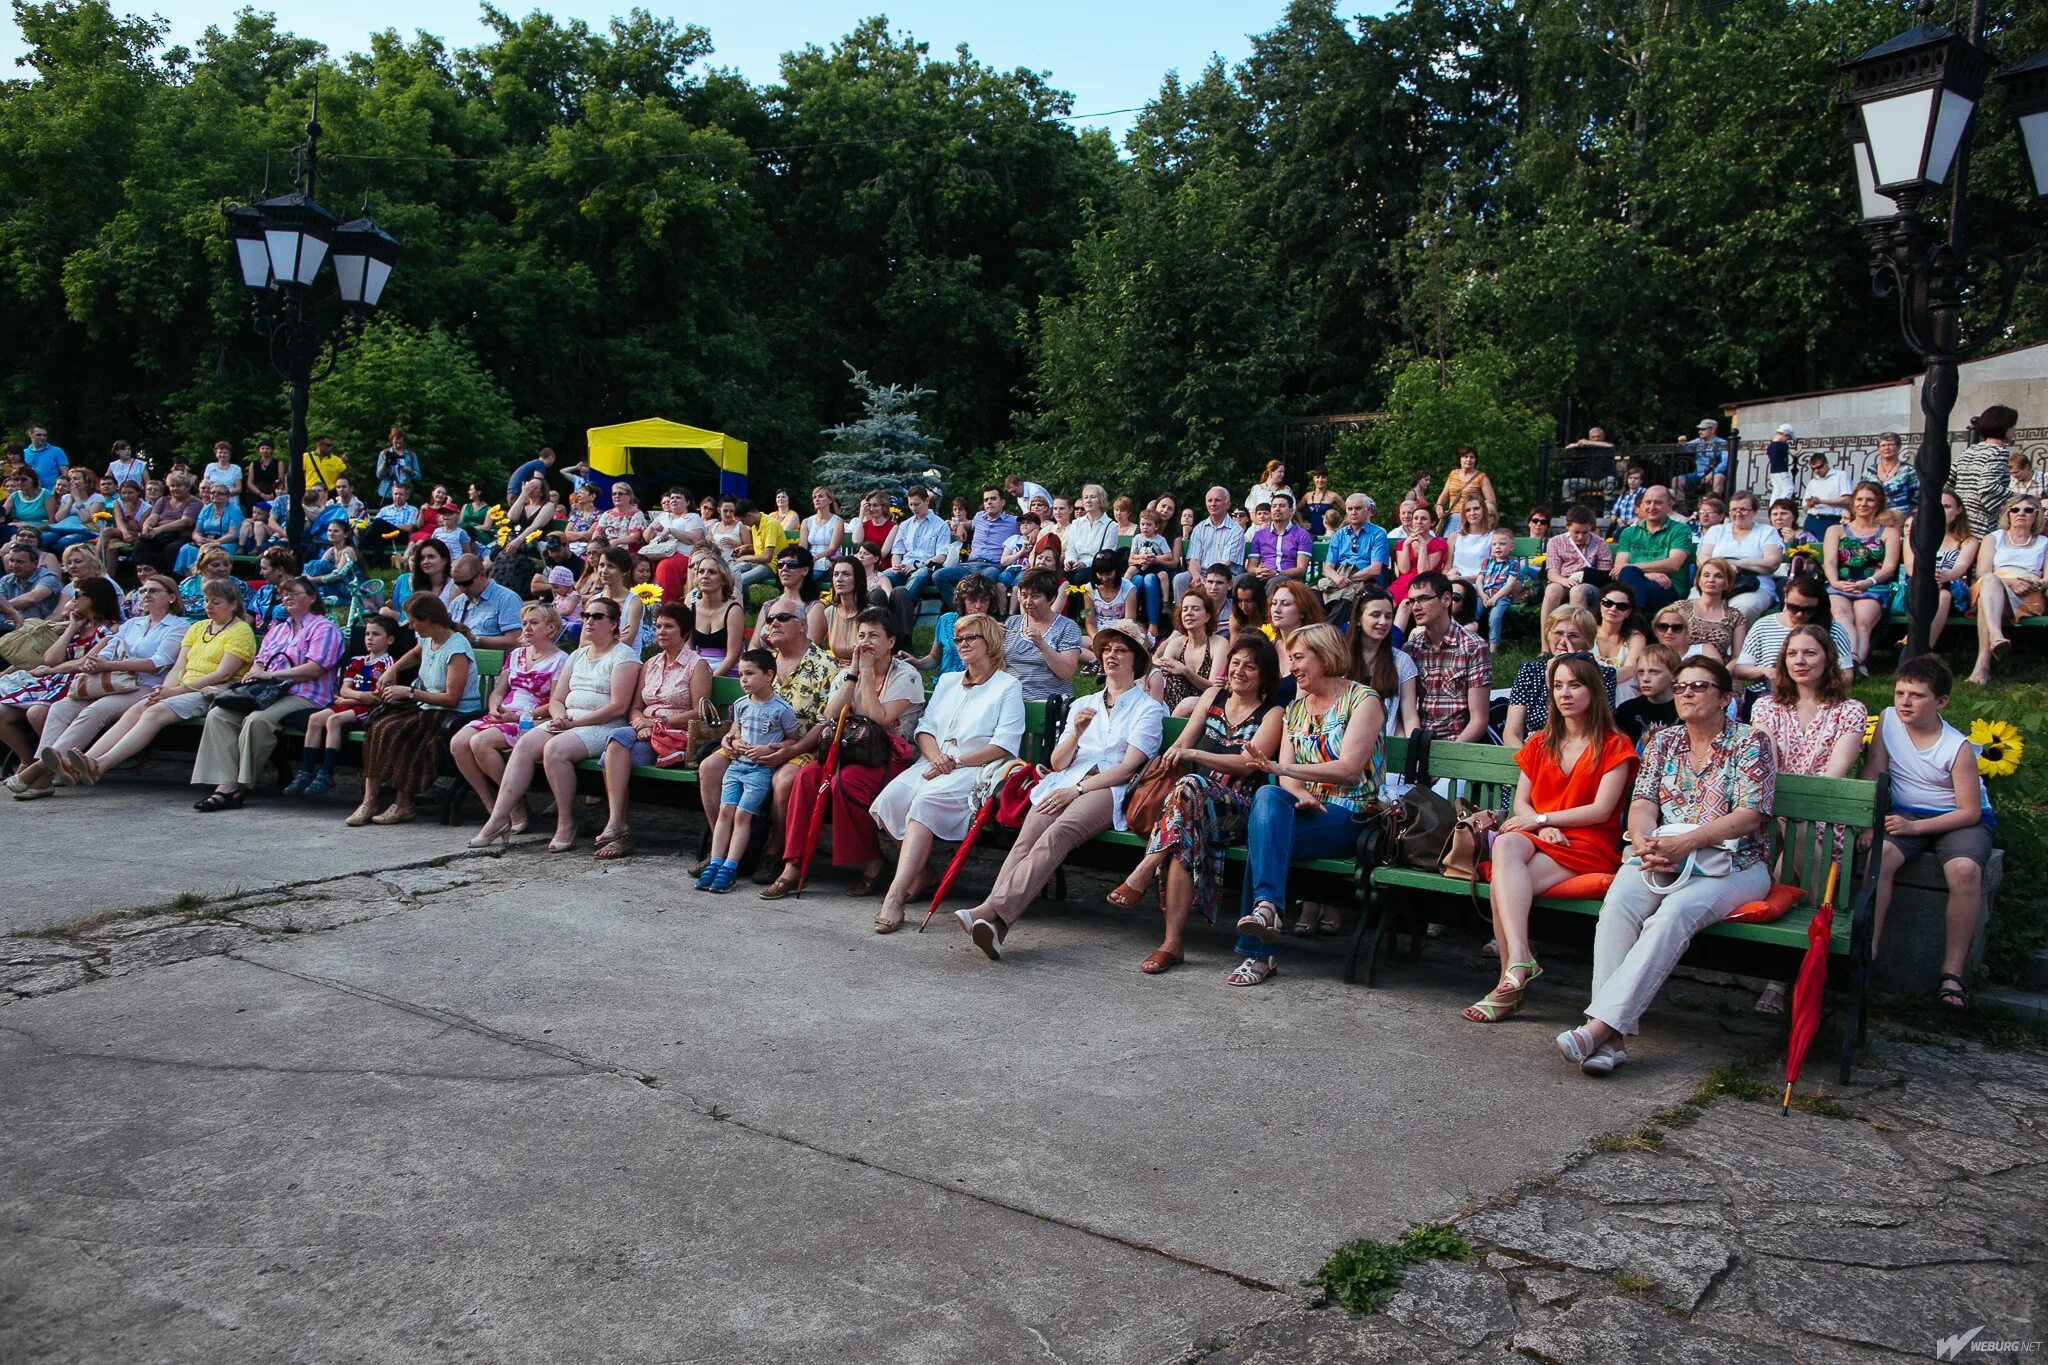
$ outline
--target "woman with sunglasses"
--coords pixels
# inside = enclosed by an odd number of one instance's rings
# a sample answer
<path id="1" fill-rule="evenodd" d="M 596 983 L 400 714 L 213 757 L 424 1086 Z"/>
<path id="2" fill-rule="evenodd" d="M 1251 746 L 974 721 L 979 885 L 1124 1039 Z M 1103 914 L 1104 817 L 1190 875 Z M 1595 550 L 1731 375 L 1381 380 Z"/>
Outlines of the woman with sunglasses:
<path id="1" fill-rule="evenodd" d="M 1696 934 L 1769 891 L 1769 828 L 1776 772 L 1771 743 L 1760 731 L 1726 717 L 1733 682 L 1724 664 L 1702 657 L 1684 661 L 1673 689 L 1681 723 L 1661 731 L 1649 742 L 1636 777 L 1627 819 L 1631 856 L 1621 865 L 1602 905 L 1595 936 L 1592 992 L 1584 1024 L 1557 1035 L 1559 1053 L 1588 1074 L 1608 1075 L 1627 1060 L 1624 1044 Z M 1702 856 L 1719 865 L 1710 874 L 1696 865 Z"/>
<path id="2" fill-rule="evenodd" d="M 1503 971 L 1494 989 L 1461 1013 L 1473 1023 L 1497 1023 L 1520 1011 L 1527 986 L 1543 973 L 1534 957 L 1527 929 L 1532 901 L 1575 875 L 1613 874 L 1618 866 L 1622 814 L 1636 760 L 1635 748 L 1618 729 L 1607 695 L 1612 677 L 1583 652 L 1558 655 L 1547 664 L 1545 716 L 1537 736 L 1520 743 L 1515 756 L 1519 771 L 1509 818 L 1502 823 L 1491 849 L 1491 907 L 1495 941 Z"/>
<path id="3" fill-rule="evenodd" d="M 1502 730 L 1502 744 L 1512 749 L 1519 749 L 1529 737 L 1542 732 L 1549 718 L 1553 661 L 1566 657 L 1583 655 L 1596 667 L 1608 713 L 1616 705 L 1617 671 L 1591 656 L 1590 647 L 1595 628 L 1591 614 L 1579 608 L 1568 606 L 1556 609 L 1544 619 L 1546 653 L 1520 666 L 1511 687 L 1509 703 Z"/>
<path id="4" fill-rule="evenodd" d="M 2048 595 L 2044 595 L 2044 584 L 2048 584 L 2048 537 L 2042 534 L 2042 502 L 2029 494 L 2010 501 L 2000 514 L 1999 528 L 1982 538 L 1976 560 L 1977 581 L 1975 589 L 1979 646 L 1977 661 L 1968 681 L 1980 686 L 1989 685 L 1991 664 L 2003 658 L 2009 644 L 2004 627 L 2007 619 L 2048 614 Z"/>
<path id="5" fill-rule="evenodd" d="M 1690 634 L 1690 622 L 1680 603 L 1672 603 L 1656 612 L 1652 618 L 1651 631 L 1656 642 L 1669 648 L 1683 660 L 1692 656 L 1699 651 Z"/>
<path id="6" fill-rule="evenodd" d="M 1638 657 L 1650 641 L 1637 615 L 1633 597 L 1625 588 L 1610 583 L 1599 593 L 1597 625 L 1589 648 L 1599 662 L 1615 671 L 1618 689 L 1625 691 L 1632 688 Z"/>
<path id="7" fill-rule="evenodd" d="M 806 636 L 814 640 L 823 638 L 827 630 L 826 614 L 812 570 L 814 566 L 811 552 L 801 544 L 792 543 L 783 548 L 773 560 L 778 593 L 761 606 L 749 647 L 768 648 L 766 625 L 771 614 L 794 612 L 803 622 Z"/>

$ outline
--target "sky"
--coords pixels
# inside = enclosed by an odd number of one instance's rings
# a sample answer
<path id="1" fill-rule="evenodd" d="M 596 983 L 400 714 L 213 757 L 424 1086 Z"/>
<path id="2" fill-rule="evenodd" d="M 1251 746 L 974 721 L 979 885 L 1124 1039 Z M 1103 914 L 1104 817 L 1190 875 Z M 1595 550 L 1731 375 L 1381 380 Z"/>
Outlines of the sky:
<path id="1" fill-rule="evenodd" d="M 908 30 L 939 56 L 965 41 L 981 61 L 1002 70 L 1021 66 L 1048 73 L 1054 86 L 1073 93 L 1077 126 L 1106 126 L 1120 139 L 1134 116 L 1130 111 L 1154 96 L 1168 70 L 1192 79 L 1215 54 L 1232 64 L 1249 54 L 1249 35 L 1276 25 L 1286 0 L 1040 0 L 1027 4 L 964 3 L 957 0 L 781 0 L 703 0 L 674 17 L 708 28 L 715 48 L 711 64 L 734 68 L 758 85 L 776 78 L 780 54 L 812 43 L 825 48 L 877 11 L 888 15 L 894 30 Z M 473 46 L 486 35 L 473 0 L 330 0 L 321 4 L 275 6 L 282 27 L 324 43 L 335 56 L 367 47 L 367 34 L 389 27 L 408 35 L 421 28 L 457 47 Z M 115 9 L 157 14 L 170 23 L 169 41 L 191 45 L 209 24 L 226 27 L 242 0 L 115 0 Z M 534 6 L 499 0 L 501 9 L 517 14 L 536 8 L 601 27 L 610 16 L 630 7 L 630 0 L 572 0 Z M 24 48 L 9 11 L 0 9 L 0 69 L 19 58 Z M 1387 0 L 1350 0 L 1339 11 L 1383 12 Z"/>

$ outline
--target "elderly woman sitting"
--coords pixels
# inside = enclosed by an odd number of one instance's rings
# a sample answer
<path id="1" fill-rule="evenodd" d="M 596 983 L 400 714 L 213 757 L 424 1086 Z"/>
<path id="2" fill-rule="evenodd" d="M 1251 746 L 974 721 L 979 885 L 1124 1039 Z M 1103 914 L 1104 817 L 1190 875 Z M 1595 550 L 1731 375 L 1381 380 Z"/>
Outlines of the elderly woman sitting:
<path id="1" fill-rule="evenodd" d="M 1107 625 L 1093 637 L 1092 646 L 1103 670 L 1103 690 L 1077 699 L 1068 716 L 1066 731 L 1050 757 L 1050 772 L 1033 787 L 1030 810 L 987 898 L 979 906 L 958 910 L 957 916 L 978 947 L 991 959 L 1001 959 L 1001 942 L 1072 850 L 1112 827 L 1123 831 L 1125 787 L 1160 749 L 1167 710 L 1138 683 L 1150 669 L 1150 649 L 1137 625 Z"/>
<path id="2" fill-rule="evenodd" d="M 77 595 L 57 609 L 54 619 L 59 627 L 39 666 L 13 671 L 0 680 L 0 737 L 25 765 L 32 760 L 52 706 L 70 693 L 88 655 L 111 637 L 119 620 L 119 595 L 112 581 L 100 577 L 79 583 Z"/>
<path id="3" fill-rule="evenodd" d="M 207 813 L 241 808 L 247 791 L 255 786 L 267 770 L 277 743 L 277 729 L 285 720 L 320 709 L 333 700 L 344 641 L 338 628 L 321 611 L 317 587 L 304 577 L 288 579 L 279 595 L 287 617 L 265 631 L 251 668 L 240 678 L 243 683 L 271 683 L 282 689 L 274 700 L 259 699 L 243 707 L 216 705 L 207 714 L 191 779 L 194 784 L 213 784 L 215 790 L 195 803 L 195 809 Z"/>
<path id="4" fill-rule="evenodd" d="M 677 601 L 657 607 L 655 617 L 656 651 L 642 661 L 638 694 L 622 724 L 613 727 L 602 760 L 608 815 L 594 854 L 598 860 L 617 860 L 631 853 L 629 810 L 631 774 L 635 767 L 672 766 L 686 758 L 689 718 L 712 693 L 712 668 L 689 644 L 690 608 Z"/>
<path id="5" fill-rule="evenodd" d="M 1694 937 L 1747 902 L 1761 899 L 1770 888 L 1768 825 L 1776 777 L 1772 746 L 1763 732 L 1725 717 L 1733 683 L 1723 663 L 1701 656 L 1684 661 L 1673 689 L 1680 723 L 1660 731 L 1647 743 L 1634 787 L 1627 823 L 1633 856 L 1623 864 L 1603 904 L 1595 935 L 1592 992 L 1585 1024 L 1557 1035 L 1557 1046 L 1564 1057 L 1589 1074 L 1606 1075 L 1627 1060 L 1624 1043 Z"/>
<path id="6" fill-rule="evenodd" d="M 986 778 L 993 782 L 1019 753 L 1025 728 L 1025 705 L 1020 682 L 1002 669 L 1003 629 L 991 616 L 969 614 L 955 622 L 954 644 L 964 669 L 939 678 L 915 733 L 918 757 L 879 793 L 869 811 L 875 824 L 901 844 L 895 873 L 875 923 L 881 933 L 901 923 L 906 901 L 925 887 L 930 853 L 935 840 L 961 841 L 976 813 L 976 792 Z"/>

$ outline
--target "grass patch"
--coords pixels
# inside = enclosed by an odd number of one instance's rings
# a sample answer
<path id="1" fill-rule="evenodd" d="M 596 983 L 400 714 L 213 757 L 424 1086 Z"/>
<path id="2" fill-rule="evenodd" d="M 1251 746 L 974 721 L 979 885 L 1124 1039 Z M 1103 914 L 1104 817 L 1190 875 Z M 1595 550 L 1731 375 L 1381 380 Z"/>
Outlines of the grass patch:
<path id="1" fill-rule="evenodd" d="M 1392 1244 L 1361 1238 L 1335 1250 L 1309 1282 L 1322 1288 L 1355 1317 L 1375 1313 L 1400 1289 L 1408 1266 L 1431 1259 L 1469 1261 L 1474 1254 L 1470 1245 L 1456 1229 L 1445 1224 L 1411 1226 Z"/>
<path id="2" fill-rule="evenodd" d="M 1640 1295 L 1654 1288 L 1656 1282 L 1652 1277 L 1636 1272 L 1625 1270 L 1617 1270 L 1612 1277 L 1614 1284 L 1623 1292 L 1632 1295 Z"/>
<path id="3" fill-rule="evenodd" d="M 1594 1138 L 1590 1145 L 1593 1151 L 1607 1153 L 1636 1152 L 1661 1152 L 1665 1135 L 1661 1129 L 1651 1126 L 1645 1126 L 1626 1132 L 1605 1134 Z"/>

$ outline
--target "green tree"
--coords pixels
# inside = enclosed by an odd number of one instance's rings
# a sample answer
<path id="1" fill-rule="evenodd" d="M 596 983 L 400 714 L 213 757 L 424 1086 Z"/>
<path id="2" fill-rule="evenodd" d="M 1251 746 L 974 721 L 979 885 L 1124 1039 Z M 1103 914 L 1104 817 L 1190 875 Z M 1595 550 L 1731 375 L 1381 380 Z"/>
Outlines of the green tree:
<path id="1" fill-rule="evenodd" d="M 314 386 L 309 411 L 309 435 L 330 435 L 360 474 L 368 471 L 374 453 L 383 448 L 390 425 L 404 427 L 411 447 L 420 452 L 425 482 L 448 484 L 457 494 L 473 480 L 488 490 L 503 487 L 505 474 L 540 444 L 534 425 L 518 416 L 508 394 L 481 365 L 463 338 L 434 325 L 421 332 L 395 320 L 381 320 L 366 330 L 359 344 L 327 380 Z"/>
<path id="2" fill-rule="evenodd" d="M 1441 368 L 1432 360 L 1413 360 L 1393 380 L 1383 419 L 1339 439 L 1328 464 L 1335 486 L 1370 491 L 1382 507 L 1394 508 L 1418 467 L 1441 473 L 1450 468 L 1459 446 L 1472 445 L 1494 482 L 1504 507 L 1530 499 L 1537 451 L 1554 430 L 1551 419 L 1516 402 L 1509 392 L 1509 362 L 1497 352 L 1476 348 L 1457 355 Z"/>
<path id="3" fill-rule="evenodd" d="M 848 506 L 868 489 L 879 487 L 887 490 L 944 476 L 944 468 L 934 464 L 934 452 L 942 442 L 924 433 L 913 405 L 935 393 L 931 388 L 875 383 L 866 372 L 847 364 L 851 385 L 859 395 L 864 414 L 854 422 L 830 427 L 823 433 L 832 443 L 814 466 L 814 478 L 838 492 Z"/>

